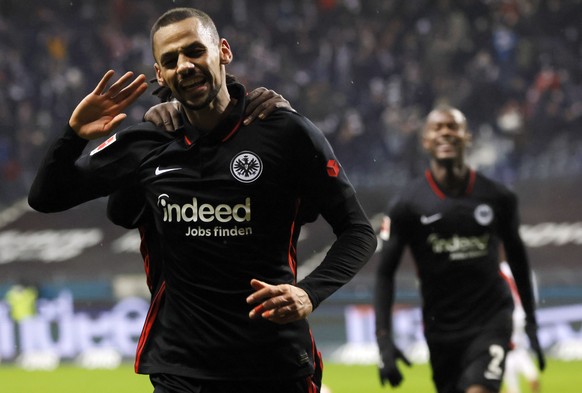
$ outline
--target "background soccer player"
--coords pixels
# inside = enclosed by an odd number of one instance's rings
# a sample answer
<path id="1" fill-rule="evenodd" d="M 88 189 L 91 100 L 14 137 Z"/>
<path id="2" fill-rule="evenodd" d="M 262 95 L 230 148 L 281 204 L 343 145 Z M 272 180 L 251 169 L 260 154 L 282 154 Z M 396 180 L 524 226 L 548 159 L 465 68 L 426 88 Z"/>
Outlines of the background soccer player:
<path id="1" fill-rule="evenodd" d="M 434 382 L 439 393 L 484 393 L 499 392 L 505 361 L 511 338 L 513 301 L 507 285 L 499 273 L 499 243 L 504 245 L 508 262 L 512 269 L 526 315 L 526 330 L 533 349 L 537 352 L 540 369 L 544 368 L 544 359 L 537 337 L 537 327 L 529 265 L 525 247 L 518 232 L 519 224 L 517 199 L 513 192 L 469 168 L 464 159 L 464 152 L 471 139 L 465 117 L 458 109 L 443 106 L 432 110 L 427 117 L 422 136 L 422 146 L 430 157 L 430 166 L 423 177 L 411 183 L 399 196 L 388 211 L 391 222 L 389 239 L 384 242 L 375 290 L 376 334 L 381 356 L 380 377 L 382 384 L 387 381 L 395 387 L 402 382 L 402 376 L 397 365 L 397 360 L 408 361 L 393 341 L 391 316 L 395 289 L 394 278 L 405 247 L 409 247 L 414 259 L 420 284 L 424 330 L 429 349 Z"/>

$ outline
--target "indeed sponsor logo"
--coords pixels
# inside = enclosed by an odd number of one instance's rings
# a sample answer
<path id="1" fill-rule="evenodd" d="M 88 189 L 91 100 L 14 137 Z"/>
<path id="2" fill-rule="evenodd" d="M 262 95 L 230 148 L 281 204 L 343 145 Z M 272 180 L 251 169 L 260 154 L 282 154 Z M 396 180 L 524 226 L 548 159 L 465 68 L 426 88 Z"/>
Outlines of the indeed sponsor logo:
<path id="1" fill-rule="evenodd" d="M 247 236 L 252 235 L 252 227 L 241 227 L 235 226 L 232 228 L 224 228 L 220 226 L 216 226 L 212 229 L 208 228 L 203 228 L 199 226 L 197 227 L 188 227 L 185 236 L 212 237 L 224 237 Z"/>
<path id="2" fill-rule="evenodd" d="M 435 254 L 446 253 L 450 253 L 450 260 L 458 260 L 482 257 L 487 254 L 487 248 L 489 241 L 489 235 L 466 237 L 455 235 L 449 238 L 441 238 L 436 234 L 432 234 L 427 238 L 427 242 L 431 245 L 432 249 Z"/>
<path id="3" fill-rule="evenodd" d="M 246 197 L 244 203 L 236 204 L 232 206 L 227 204 L 219 204 L 215 206 L 211 204 L 205 203 L 200 204 L 195 196 L 192 199 L 192 203 L 180 204 L 171 203 L 170 198 L 168 194 L 161 194 L 158 198 L 158 206 L 162 209 L 164 222 L 202 222 L 209 223 L 215 221 L 222 223 L 227 223 L 232 221 L 239 222 L 250 222 L 251 218 L 251 197 Z"/>

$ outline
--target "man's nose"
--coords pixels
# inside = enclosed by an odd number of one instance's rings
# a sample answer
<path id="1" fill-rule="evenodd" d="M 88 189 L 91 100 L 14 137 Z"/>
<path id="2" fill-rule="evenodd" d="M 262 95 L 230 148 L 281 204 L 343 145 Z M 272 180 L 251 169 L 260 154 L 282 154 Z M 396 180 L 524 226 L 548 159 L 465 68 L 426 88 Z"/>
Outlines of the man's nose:
<path id="1" fill-rule="evenodd" d="M 195 66 L 193 62 L 188 58 L 184 56 L 180 56 L 178 60 L 178 67 L 177 72 L 181 74 L 192 72 L 195 68 Z"/>
<path id="2" fill-rule="evenodd" d="M 440 129 L 440 133 L 446 135 L 453 134 L 457 132 L 457 131 L 454 127 L 446 125 L 445 125 Z"/>

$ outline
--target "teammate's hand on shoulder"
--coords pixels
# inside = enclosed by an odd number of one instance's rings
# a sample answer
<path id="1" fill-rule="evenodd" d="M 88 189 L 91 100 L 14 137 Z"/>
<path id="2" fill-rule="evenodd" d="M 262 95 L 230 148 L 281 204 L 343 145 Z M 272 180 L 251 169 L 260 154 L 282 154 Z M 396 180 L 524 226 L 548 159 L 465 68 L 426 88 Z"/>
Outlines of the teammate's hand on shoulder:
<path id="1" fill-rule="evenodd" d="M 538 339 L 537 332 L 537 324 L 528 322 L 525 329 L 530 342 L 530 347 L 536 354 L 540 371 L 544 370 L 546 365 L 545 358 L 544 354 Z"/>
<path id="2" fill-rule="evenodd" d="M 250 311 L 249 316 L 252 319 L 263 318 L 275 323 L 282 324 L 304 319 L 313 311 L 313 306 L 309 297 L 303 289 L 289 284 L 272 285 L 253 278 L 251 285 L 254 291 L 246 300 L 248 304 L 260 303 Z"/>
<path id="3" fill-rule="evenodd" d="M 176 130 L 182 126 L 182 118 L 180 114 L 181 104 L 177 101 L 171 101 L 165 102 L 153 106 L 144 114 L 144 120 L 150 122 L 167 131 L 172 132 Z"/>
<path id="4" fill-rule="evenodd" d="M 272 90 L 267 89 L 264 87 L 260 87 L 255 89 L 248 94 L 248 103 L 245 109 L 245 115 L 244 124 L 247 125 L 251 123 L 255 118 L 263 119 L 265 118 L 274 111 L 281 108 L 285 108 L 291 111 L 295 112 L 288 101 L 283 96 Z"/>
<path id="5" fill-rule="evenodd" d="M 397 361 L 400 360 L 410 367 L 411 363 L 394 343 L 392 339 L 389 335 L 385 335 L 385 336 L 377 338 L 380 353 L 379 376 L 381 385 L 384 386 L 387 380 L 392 387 L 398 387 L 403 380 L 403 377 L 397 365 Z"/>

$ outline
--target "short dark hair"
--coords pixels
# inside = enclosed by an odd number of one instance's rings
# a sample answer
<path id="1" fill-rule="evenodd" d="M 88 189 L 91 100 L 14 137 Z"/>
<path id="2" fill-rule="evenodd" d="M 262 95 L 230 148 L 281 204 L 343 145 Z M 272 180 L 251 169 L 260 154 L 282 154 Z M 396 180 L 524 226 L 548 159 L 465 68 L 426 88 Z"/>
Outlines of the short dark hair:
<path id="1" fill-rule="evenodd" d="M 197 18 L 202 24 L 202 25 L 210 29 L 212 37 L 217 45 L 219 41 L 219 35 L 214 22 L 208 14 L 198 9 L 185 7 L 181 7 L 177 8 L 174 8 L 167 11 L 159 17 L 152 27 L 150 34 L 150 38 L 152 47 L 152 54 L 153 52 L 153 38 L 155 33 L 161 28 L 188 18 Z"/>

